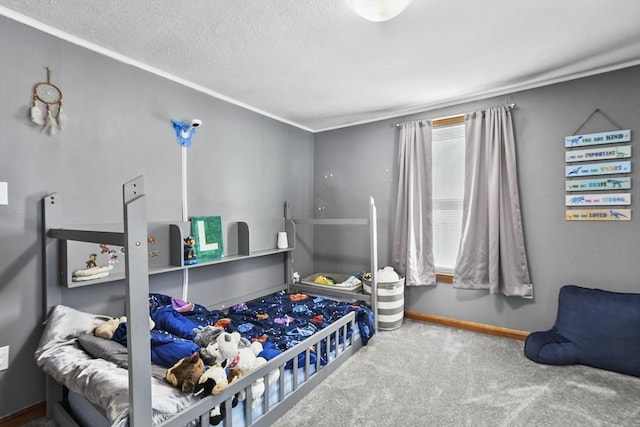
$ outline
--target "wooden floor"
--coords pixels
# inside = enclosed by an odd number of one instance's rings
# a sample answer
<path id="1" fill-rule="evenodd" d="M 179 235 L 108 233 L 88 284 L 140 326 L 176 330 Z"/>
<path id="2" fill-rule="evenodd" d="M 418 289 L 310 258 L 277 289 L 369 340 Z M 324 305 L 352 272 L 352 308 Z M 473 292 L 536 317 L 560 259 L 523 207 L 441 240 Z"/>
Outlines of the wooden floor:
<path id="1" fill-rule="evenodd" d="M 46 416 L 46 402 L 41 402 L 30 406 L 12 414 L 0 420 L 0 427 L 19 427 L 25 424 L 34 420 Z"/>

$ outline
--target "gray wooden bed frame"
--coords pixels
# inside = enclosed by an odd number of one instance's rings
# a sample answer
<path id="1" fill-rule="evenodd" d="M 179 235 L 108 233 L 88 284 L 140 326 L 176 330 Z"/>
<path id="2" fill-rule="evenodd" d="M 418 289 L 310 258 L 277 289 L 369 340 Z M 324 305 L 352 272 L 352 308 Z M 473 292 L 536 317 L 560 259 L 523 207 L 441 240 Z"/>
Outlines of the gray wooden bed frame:
<path id="1" fill-rule="evenodd" d="M 133 427 L 148 427 L 152 425 L 151 364 L 147 306 L 149 291 L 149 282 L 146 211 L 143 178 L 139 176 L 123 185 L 123 231 L 99 231 L 64 228 L 64 220 L 57 194 L 46 196 L 43 201 L 43 229 L 45 298 L 45 317 L 55 305 L 62 304 L 62 283 L 66 282 L 60 266 L 62 242 L 71 241 L 101 243 L 125 247 L 126 314 L 129 322 L 128 331 L 129 425 Z M 361 348 L 361 339 L 347 333 L 349 327 L 356 332 L 355 313 L 352 312 L 307 339 L 295 347 L 284 352 L 226 389 L 223 393 L 205 398 L 158 425 L 165 427 L 183 426 L 199 418 L 201 426 L 209 425 L 209 410 L 224 401 L 229 409 L 234 395 L 244 389 L 247 397 L 244 403 L 245 426 L 269 426 L 284 414 L 312 389 Z M 79 427 L 65 402 L 65 389 L 47 374 L 46 381 L 47 416 L 55 420 L 60 427 Z M 268 391 L 270 371 L 280 369 L 279 398 L 277 402 L 269 402 L 269 392 L 264 392 L 264 412 L 259 418 L 252 419 L 250 384 L 263 377 Z M 377 280 L 376 213 L 374 203 L 371 199 L 369 224 L 371 234 L 372 294 L 376 295 Z M 319 355 L 322 344 L 327 349 L 332 338 L 342 337 L 344 345 L 335 347 L 326 364 L 320 364 L 320 357 L 316 358 L 315 372 L 311 372 L 314 366 L 310 364 L 310 348 L 314 347 Z M 285 366 L 289 360 L 293 362 L 293 391 L 285 395 L 284 376 Z M 278 288 L 289 291 L 291 254 L 285 252 L 285 283 Z M 285 214 L 287 231 L 291 237 L 295 237 L 295 223 L 287 217 L 287 208 Z M 230 408 L 223 423 L 225 427 L 233 426 Z M 375 298 L 368 298 L 375 317 L 377 303 Z M 303 366 L 298 366 L 298 356 L 305 353 Z M 252 295 L 234 302 L 238 303 L 261 296 Z M 303 368 L 303 378 L 299 378 L 299 368 Z M 275 290 L 271 288 L 267 291 L 271 293 Z"/>

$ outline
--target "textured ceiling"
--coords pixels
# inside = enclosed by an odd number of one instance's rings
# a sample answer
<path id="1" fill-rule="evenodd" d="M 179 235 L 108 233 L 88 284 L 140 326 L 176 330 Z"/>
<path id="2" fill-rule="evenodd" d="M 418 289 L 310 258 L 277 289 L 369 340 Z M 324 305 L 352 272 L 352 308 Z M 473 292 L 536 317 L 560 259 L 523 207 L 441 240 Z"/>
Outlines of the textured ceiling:
<path id="1" fill-rule="evenodd" d="M 369 22 L 353 14 L 346 0 L 0 0 L 1 14 L 169 78 L 228 101 L 313 132 L 388 118 L 640 64 L 640 0 L 415 0 L 395 20 L 379 23 Z"/>

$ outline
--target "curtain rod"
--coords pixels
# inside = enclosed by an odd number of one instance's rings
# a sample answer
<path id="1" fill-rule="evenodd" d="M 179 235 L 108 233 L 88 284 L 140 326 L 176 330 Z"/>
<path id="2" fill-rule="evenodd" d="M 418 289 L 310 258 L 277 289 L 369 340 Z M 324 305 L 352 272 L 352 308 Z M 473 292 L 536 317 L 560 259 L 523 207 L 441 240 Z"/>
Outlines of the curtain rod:
<path id="1" fill-rule="evenodd" d="M 441 120 L 448 120 L 457 118 L 462 117 L 468 113 L 461 113 L 461 114 L 431 119 L 423 119 L 411 120 L 414 121 L 423 121 L 425 120 L 429 122 Z M 512 109 L 516 107 L 516 103 L 512 103 L 510 104 L 506 104 L 507 109 Z M 402 123 L 397 123 L 396 122 L 395 127 L 399 127 L 401 124 L 406 123 L 410 123 L 408 122 L 400 122 Z"/>

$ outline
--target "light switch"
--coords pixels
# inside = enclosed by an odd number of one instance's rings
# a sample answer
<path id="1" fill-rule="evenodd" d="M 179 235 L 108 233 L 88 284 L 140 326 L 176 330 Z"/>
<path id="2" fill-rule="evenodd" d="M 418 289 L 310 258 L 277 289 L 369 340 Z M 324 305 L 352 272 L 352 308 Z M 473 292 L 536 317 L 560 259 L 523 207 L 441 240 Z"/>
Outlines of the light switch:
<path id="1" fill-rule="evenodd" d="M 7 344 L 7 346 L 0 347 L 0 371 L 8 369 L 9 361 L 9 348 L 10 348 Z"/>
<path id="2" fill-rule="evenodd" d="M 8 205 L 8 183 L 6 182 L 0 182 L 0 205 Z"/>

